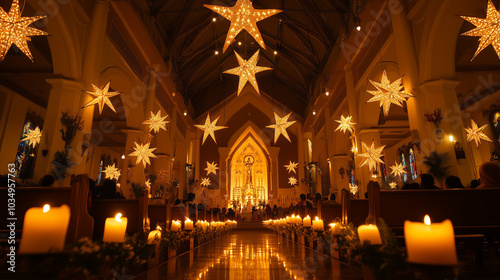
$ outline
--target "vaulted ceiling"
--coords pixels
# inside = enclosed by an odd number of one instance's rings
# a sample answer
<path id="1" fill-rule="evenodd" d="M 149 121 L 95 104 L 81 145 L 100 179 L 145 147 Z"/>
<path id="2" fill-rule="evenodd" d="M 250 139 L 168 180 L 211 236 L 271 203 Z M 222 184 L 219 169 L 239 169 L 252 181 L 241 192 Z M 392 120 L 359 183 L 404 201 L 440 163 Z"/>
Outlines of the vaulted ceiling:
<path id="1" fill-rule="evenodd" d="M 193 106 L 195 118 L 218 104 L 231 94 L 235 93 L 238 87 L 238 76 L 223 74 L 224 71 L 238 66 L 234 51 L 238 52 L 244 59 L 248 59 L 260 48 L 258 44 L 246 31 L 242 31 L 226 52 L 222 53 L 224 42 L 230 25 L 229 21 L 203 6 L 207 4 L 231 7 L 235 5 L 236 0 L 146 0 L 149 11 L 142 11 L 142 17 L 155 24 L 148 28 L 155 28 L 166 50 L 165 61 L 172 65 L 178 91 L 182 93 L 186 101 Z M 304 116 L 308 102 L 319 75 L 322 71 L 334 47 L 339 44 L 338 37 L 347 31 L 346 25 L 352 18 L 351 0 L 253 0 L 253 6 L 257 9 L 282 9 L 282 13 L 257 23 L 266 45 L 266 50 L 261 49 L 260 59 L 258 65 L 275 68 L 274 70 L 257 74 L 257 81 L 262 92 L 300 115 Z"/>

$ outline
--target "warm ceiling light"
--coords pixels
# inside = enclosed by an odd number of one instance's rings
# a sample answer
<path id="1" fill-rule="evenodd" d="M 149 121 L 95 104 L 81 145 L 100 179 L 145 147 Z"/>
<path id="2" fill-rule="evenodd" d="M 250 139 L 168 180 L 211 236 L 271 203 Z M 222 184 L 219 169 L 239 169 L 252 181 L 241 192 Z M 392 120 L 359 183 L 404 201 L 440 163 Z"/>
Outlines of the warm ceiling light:
<path id="1" fill-rule="evenodd" d="M 327 96 L 329 96 L 329 91 L 326 91 L 325 94 Z"/>
<path id="2" fill-rule="evenodd" d="M 216 18 L 215 17 L 211 20 L 214 22 L 216 22 Z"/>
<path id="3" fill-rule="evenodd" d="M 279 53 L 276 51 L 274 51 L 274 55 L 277 55 Z"/>
<path id="4" fill-rule="evenodd" d="M 237 45 L 240 45 L 241 47 L 242 43 L 241 41 L 237 43 L 239 44 Z"/>
<path id="5" fill-rule="evenodd" d="M 187 116 L 188 112 L 186 108 L 183 113 L 184 116 Z"/>
<path id="6" fill-rule="evenodd" d="M 312 111 L 313 116 L 314 115 L 316 115 L 316 110 L 314 108 Z"/>
<path id="7" fill-rule="evenodd" d="M 217 51 L 215 51 L 215 55 L 218 55 L 220 53 Z"/>

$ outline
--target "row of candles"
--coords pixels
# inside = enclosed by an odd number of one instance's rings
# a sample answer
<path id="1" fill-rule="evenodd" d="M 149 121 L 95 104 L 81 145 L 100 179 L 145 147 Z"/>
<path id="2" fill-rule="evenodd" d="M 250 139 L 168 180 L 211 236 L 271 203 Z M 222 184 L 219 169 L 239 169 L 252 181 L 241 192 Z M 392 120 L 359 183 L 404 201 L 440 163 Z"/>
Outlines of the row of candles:
<path id="1" fill-rule="evenodd" d="M 292 216 L 288 216 L 285 218 L 275 220 L 271 220 L 263 221 L 264 225 L 279 225 L 284 226 L 282 225 L 289 224 L 302 225 L 303 227 L 310 228 L 313 230 L 318 231 L 324 231 L 324 221 L 316 217 L 313 221 L 309 215 L 307 216 L 303 219 L 298 215 L 297 216 L 293 215 Z"/>
<path id="2" fill-rule="evenodd" d="M 66 205 L 52 208 L 47 204 L 42 207 L 35 207 L 28 209 L 25 215 L 19 252 L 26 254 L 54 252 L 58 252 L 63 250 L 70 218 L 70 208 Z M 103 236 L 103 242 L 114 242 L 121 243 L 125 241 L 125 237 L 128 220 L 121 213 L 117 213 L 114 217 L 110 217 L 105 220 L 105 224 Z M 206 221 L 198 221 L 195 225 L 199 228 L 205 229 L 209 227 L 216 228 L 227 226 L 234 228 L 238 222 L 229 220 L 225 222 L 214 221 L 210 223 Z M 149 233 L 148 240 L 161 238 L 161 228 L 159 227 Z M 176 220 L 171 222 L 171 231 L 177 231 L 181 230 L 181 221 Z M 184 224 L 184 230 L 188 231 L 193 229 L 193 221 L 187 218 Z"/>

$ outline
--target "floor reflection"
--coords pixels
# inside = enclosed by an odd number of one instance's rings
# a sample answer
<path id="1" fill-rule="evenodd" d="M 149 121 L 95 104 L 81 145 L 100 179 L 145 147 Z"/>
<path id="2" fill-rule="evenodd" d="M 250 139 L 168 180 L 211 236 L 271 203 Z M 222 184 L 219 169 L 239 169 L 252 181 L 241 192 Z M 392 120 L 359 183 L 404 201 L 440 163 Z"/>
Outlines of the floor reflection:
<path id="1" fill-rule="evenodd" d="M 222 279 L 233 280 L 248 279 L 255 280 L 300 279 L 362 279 L 361 272 L 299 245 L 290 242 L 279 240 L 275 234 L 267 231 L 235 231 L 206 245 L 194 250 L 151 270 L 135 279 L 146 279 L 150 280 L 161 279 Z"/>

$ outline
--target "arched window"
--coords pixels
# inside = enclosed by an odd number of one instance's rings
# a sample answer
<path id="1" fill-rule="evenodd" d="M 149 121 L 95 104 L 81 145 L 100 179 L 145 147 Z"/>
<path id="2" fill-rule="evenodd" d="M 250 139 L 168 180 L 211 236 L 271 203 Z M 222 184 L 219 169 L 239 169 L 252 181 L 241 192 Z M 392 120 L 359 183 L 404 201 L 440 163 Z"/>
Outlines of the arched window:
<path id="1" fill-rule="evenodd" d="M 410 172 L 412 180 L 413 180 L 417 179 L 418 175 L 417 174 L 417 170 L 415 156 L 413 148 L 410 147 L 409 152 L 409 156 Z"/>
<path id="2" fill-rule="evenodd" d="M 405 155 L 402 151 L 400 154 L 400 161 L 403 166 L 404 167 L 406 168 L 404 169 L 408 171 L 408 169 L 406 169 L 407 165 Z M 403 182 L 407 182 L 408 180 L 408 172 L 404 173 L 403 174 L 402 176 Z"/>

